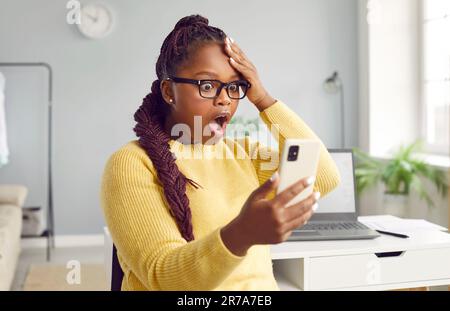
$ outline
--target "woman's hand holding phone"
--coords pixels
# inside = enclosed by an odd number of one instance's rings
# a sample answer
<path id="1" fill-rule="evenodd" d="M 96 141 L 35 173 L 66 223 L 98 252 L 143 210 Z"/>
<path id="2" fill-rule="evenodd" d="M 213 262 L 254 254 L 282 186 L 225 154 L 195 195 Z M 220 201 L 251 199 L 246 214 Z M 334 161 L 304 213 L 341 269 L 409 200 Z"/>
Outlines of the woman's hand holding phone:
<path id="1" fill-rule="evenodd" d="M 319 192 L 314 193 L 297 203 L 286 207 L 289 202 L 306 188 L 314 183 L 314 177 L 304 178 L 295 183 L 284 190 L 271 199 L 266 199 L 267 194 L 276 189 L 279 183 L 279 177 L 277 172 L 270 179 L 254 191 L 250 195 L 240 213 L 236 218 L 221 230 L 221 234 L 224 244 L 228 247 L 230 251 L 239 256 L 243 256 L 252 245 L 263 244 L 276 244 L 284 242 L 291 234 L 293 230 L 302 226 L 310 219 L 313 213 L 317 208 L 317 201 L 320 196 Z"/>

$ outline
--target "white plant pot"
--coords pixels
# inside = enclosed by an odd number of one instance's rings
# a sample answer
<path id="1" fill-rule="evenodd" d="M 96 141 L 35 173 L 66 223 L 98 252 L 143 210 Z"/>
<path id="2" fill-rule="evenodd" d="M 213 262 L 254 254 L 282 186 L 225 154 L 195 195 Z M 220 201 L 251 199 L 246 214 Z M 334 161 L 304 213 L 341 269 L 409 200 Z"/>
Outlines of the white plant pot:
<path id="1" fill-rule="evenodd" d="M 404 218 L 408 216 L 408 196 L 406 195 L 396 194 L 392 194 L 384 193 L 383 204 L 384 209 L 386 214 Z"/>

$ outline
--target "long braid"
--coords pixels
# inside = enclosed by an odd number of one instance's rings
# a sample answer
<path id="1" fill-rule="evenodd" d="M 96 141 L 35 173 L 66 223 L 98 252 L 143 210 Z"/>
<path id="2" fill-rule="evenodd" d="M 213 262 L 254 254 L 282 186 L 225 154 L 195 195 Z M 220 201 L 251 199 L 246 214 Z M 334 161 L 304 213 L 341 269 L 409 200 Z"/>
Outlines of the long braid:
<path id="1" fill-rule="evenodd" d="M 189 53 L 195 49 L 196 44 L 208 42 L 222 42 L 226 34 L 220 29 L 208 25 L 208 19 L 198 15 L 191 15 L 183 18 L 177 22 L 174 29 L 164 40 L 156 65 L 156 72 L 158 79 L 152 83 L 151 92 L 143 99 L 143 103 L 135 113 L 134 118 L 137 123 L 134 130 L 139 139 L 139 143 L 151 160 L 157 172 L 157 176 L 163 185 L 164 193 L 172 215 L 176 221 L 183 238 L 189 241 L 194 240 L 189 200 L 186 194 L 186 185 L 188 181 L 193 187 L 198 188 L 198 184 L 179 171 L 169 145 L 170 135 L 164 131 L 164 122 L 166 117 L 170 112 L 170 107 L 165 102 L 161 93 L 160 82 L 172 74 L 176 74 L 178 67 L 189 58 Z"/>

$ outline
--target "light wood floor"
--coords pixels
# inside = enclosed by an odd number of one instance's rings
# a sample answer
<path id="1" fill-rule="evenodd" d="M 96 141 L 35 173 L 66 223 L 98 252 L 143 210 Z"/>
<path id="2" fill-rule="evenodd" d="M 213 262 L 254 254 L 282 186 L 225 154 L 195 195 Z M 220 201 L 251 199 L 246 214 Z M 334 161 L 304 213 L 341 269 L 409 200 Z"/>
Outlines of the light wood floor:
<path id="1" fill-rule="evenodd" d="M 12 285 L 11 290 L 19 291 L 23 290 L 25 280 L 31 264 L 51 264 L 66 265 L 71 260 L 75 260 L 79 261 L 81 265 L 86 264 L 103 264 L 104 261 L 103 248 L 102 246 L 99 247 L 77 247 L 59 248 L 53 249 L 50 263 L 46 261 L 46 248 L 23 248 L 17 265 L 15 277 Z"/>

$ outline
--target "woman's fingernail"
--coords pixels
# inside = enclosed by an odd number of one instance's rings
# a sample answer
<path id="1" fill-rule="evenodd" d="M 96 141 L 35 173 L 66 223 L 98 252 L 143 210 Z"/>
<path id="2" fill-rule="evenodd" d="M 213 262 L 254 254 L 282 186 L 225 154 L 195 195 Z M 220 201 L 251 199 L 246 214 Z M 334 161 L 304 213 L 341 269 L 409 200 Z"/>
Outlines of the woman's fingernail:
<path id="1" fill-rule="evenodd" d="M 235 60 L 231 57 L 230 56 L 230 60 L 235 63 Z"/>
<path id="2" fill-rule="evenodd" d="M 312 206 L 312 210 L 315 212 L 316 211 L 318 207 L 318 203 L 317 202 Z"/>
<path id="3" fill-rule="evenodd" d="M 278 172 L 276 172 L 270 177 L 270 181 L 272 182 L 275 181 L 278 177 Z"/>
<path id="4" fill-rule="evenodd" d="M 233 38 L 230 37 L 229 40 L 230 38 L 231 43 L 235 43 L 234 42 Z"/>
<path id="5" fill-rule="evenodd" d="M 314 195 L 316 200 L 318 200 L 320 198 L 321 194 L 320 192 L 315 192 Z"/>
<path id="6" fill-rule="evenodd" d="M 308 186 L 314 183 L 315 179 L 315 176 L 312 176 L 307 179 L 307 184 Z"/>

